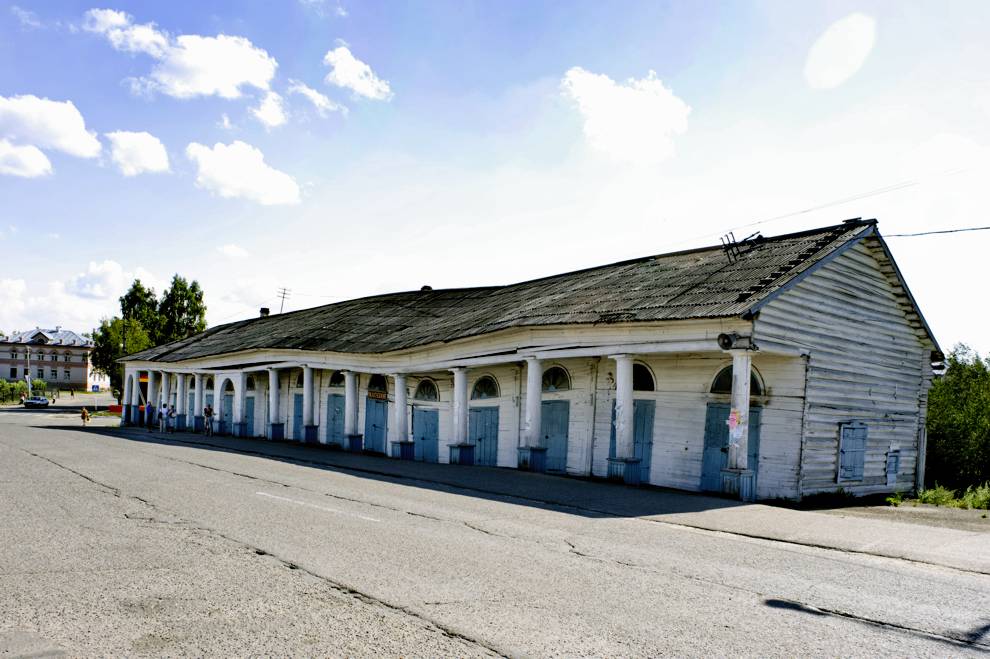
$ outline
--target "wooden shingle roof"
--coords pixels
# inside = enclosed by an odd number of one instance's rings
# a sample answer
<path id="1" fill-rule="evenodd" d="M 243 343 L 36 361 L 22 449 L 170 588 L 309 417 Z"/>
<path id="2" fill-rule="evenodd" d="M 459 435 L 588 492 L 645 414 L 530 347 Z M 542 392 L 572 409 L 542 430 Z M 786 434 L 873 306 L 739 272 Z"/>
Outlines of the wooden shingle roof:
<path id="1" fill-rule="evenodd" d="M 380 353 L 466 338 L 509 328 L 539 326 L 654 321 L 745 316 L 797 278 L 844 247 L 873 232 L 876 222 L 857 220 L 818 229 L 740 243 L 738 257 L 732 261 L 719 246 L 646 257 L 504 286 L 476 288 L 412 291 L 366 297 L 293 312 L 220 325 L 192 337 L 130 355 L 127 360 L 177 361 L 254 349 L 290 349 L 352 353 Z"/>

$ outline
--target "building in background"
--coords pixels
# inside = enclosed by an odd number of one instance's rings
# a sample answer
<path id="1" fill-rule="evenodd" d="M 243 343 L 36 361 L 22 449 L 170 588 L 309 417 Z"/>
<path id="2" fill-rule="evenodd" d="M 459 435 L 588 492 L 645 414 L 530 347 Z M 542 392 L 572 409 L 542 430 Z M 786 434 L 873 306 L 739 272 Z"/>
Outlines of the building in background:
<path id="1" fill-rule="evenodd" d="M 36 328 L 30 331 L 15 333 L 8 337 L 0 337 L 0 377 L 8 381 L 24 381 L 27 375 L 33 380 L 40 379 L 47 383 L 49 389 L 104 390 L 109 388 L 109 377 L 95 371 L 91 362 L 92 342 L 77 333 L 57 326 L 53 329 Z"/>

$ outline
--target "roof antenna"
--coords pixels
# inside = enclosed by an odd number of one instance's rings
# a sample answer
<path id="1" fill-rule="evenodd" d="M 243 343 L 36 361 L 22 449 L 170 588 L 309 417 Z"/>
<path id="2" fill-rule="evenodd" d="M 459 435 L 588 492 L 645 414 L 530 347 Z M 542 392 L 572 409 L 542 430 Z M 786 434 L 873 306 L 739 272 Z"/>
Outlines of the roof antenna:
<path id="1" fill-rule="evenodd" d="M 722 245 L 722 249 L 726 256 L 730 264 L 734 264 L 738 259 L 740 255 L 740 250 L 733 231 L 731 231 L 720 238 Z"/>

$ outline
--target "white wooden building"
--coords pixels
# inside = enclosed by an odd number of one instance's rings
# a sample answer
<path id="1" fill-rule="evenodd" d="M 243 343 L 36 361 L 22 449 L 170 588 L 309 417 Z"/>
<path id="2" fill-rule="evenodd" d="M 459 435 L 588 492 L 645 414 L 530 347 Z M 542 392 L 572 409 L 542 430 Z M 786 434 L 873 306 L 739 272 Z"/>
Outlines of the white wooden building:
<path id="1" fill-rule="evenodd" d="M 483 288 L 415 291 L 376 296 L 219 326 L 190 338 L 144 351 L 126 358 L 125 423 L 140 423 L 139 406 L 145 402 L 138 378 L 146 372 L 152 404 L 164 398 L 176 406 L 181 429 L 200 430 L 206 403 L 216 407 L 220 433 L 336 446 L 400 458 L 533 469 L 699 491 L 720 491 L 746 499 L 795 498 L 839 489 L 861 494 L 913 489 L 921 482 L 924 462 L 926 401 L 934 362 L 942 354 L 873 221 L 857 220 L 810 231 L 745 241 L 728 250 L 715 247 L 648 257 L 506 286 Z"/>

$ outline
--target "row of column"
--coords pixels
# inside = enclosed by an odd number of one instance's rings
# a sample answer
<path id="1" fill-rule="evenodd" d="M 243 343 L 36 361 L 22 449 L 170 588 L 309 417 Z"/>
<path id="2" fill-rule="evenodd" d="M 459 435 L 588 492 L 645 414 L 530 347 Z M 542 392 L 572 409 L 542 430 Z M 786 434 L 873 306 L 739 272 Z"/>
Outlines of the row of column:
<path id="1" fill-rule="evenodd" d="M 747 350 L 731 350 L 733 370 L 731 413 L 729 421 L 729 469 L 748 470 L 748 449 L 751 352 Z M 620 354 L 609 357 L 615 362 L 615 425 L 616 461 L 629 463 L 634 460 L 634 412 L 633 355 Z M 526 358 L 527 385 L 525 414 L 520 443 L 521 449 L 539 449 L 542 445 L 542 395 L 543 359 Z M 453 421 L 453 444 L 468 443 L 468 372 L 466 367 L 451 368 L 454 384 L 452 413 Z M 350 437 L 358 435 L 358 372 L 345 370 L 345 404 L 344 435 Z M 407 403 L 406 374 L 393 374 L 395 398 L 391 421 L 397 437 L 408 438 L 406 409 Z M 272 368 L 268 370 L 269 380 L 268 394 L 271 425 L 269 436 L 274 439 L 284 439 L 284 426 L 280 421 L 280 388 L 279 369 Z M 316 430 L 314 414 L 315 400 L 313 367 L 303 365 L 303 426 L 311 429 L 314 440 Z M 237 378 L 233 419 L 234 424 L 242 423 L 247 372 L 231 375 L 213 374 L 216 383 L 227 377 Z M 204 373 L 194 373 L 194 417 L 200 417 L 203 406 Z M 176 414 L 186 418 L 187 377 L 180 377 L 178 381 Z M 158 371 L 148 371 L 148 404 L 155 408 L 160 404 L 157 382 Z M 135 421 L 140 399 L 137 372 L 132 374 L 130 394 L 131 419 Z M 161 396 L 168 401 L 170 396 L 171 380 L 168 372 L 162 370 Z"/>

